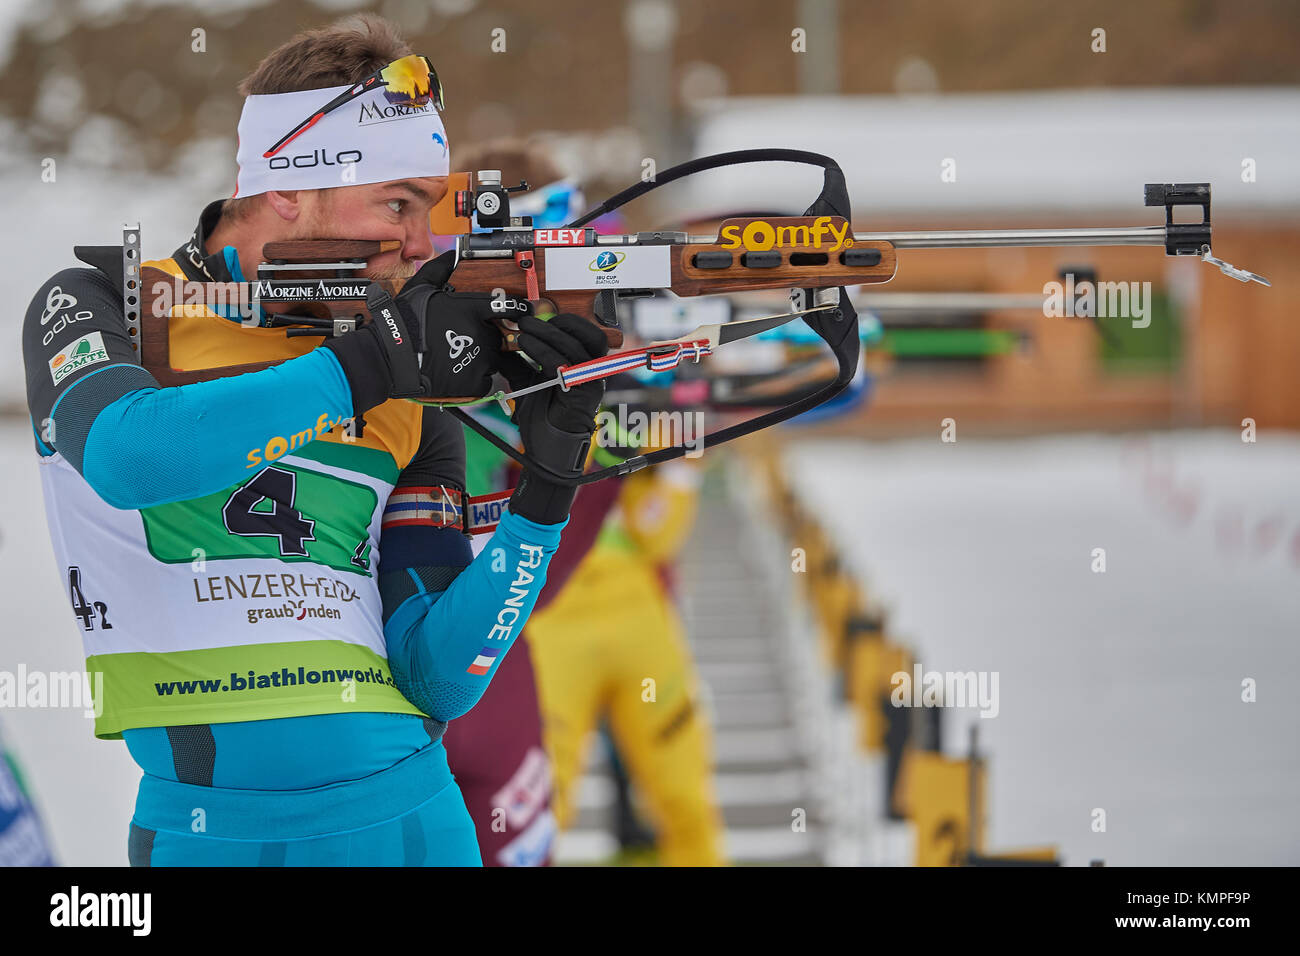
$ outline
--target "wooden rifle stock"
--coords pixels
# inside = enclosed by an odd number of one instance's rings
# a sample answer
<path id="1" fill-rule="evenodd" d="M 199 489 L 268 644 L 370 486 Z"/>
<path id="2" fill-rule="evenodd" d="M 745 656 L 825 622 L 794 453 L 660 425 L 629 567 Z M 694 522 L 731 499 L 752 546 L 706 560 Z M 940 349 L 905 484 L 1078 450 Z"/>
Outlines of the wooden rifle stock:
<path id="1" fill-rule="evenodd" d="M 334 334 L 336 321 L 352 328 L 370 319 L 365 307 L 364 283 L 379 281 L 395 297 L 405 280 L 367 280 L 364 274 L 366 259 L 401 247 L 397 240 L 288 240 L 266 243 L 257 281 L 244 283 L 184 283 L 184 297 L 177 297 L 183 279 L 149 267 L 141 270 L 141 362 L 164 386 L 185 384 L 266 369 L 286 359 L 198 369 L 176 369 L 172 364 L 168 323 L 172 307 L 189 303 L 238 303 L 247 315 L 257 315 L 256 305 L 281 318 L 275 322 L 291 334 Z M 888 241 L 848 241 L 845 249 L 835 250 L 811 242 L 775 243 L 768 249 L 756 250 L 730 243 L 696 241 L 657 243 L 669 246 L 670 291 L 682 297 L 779 288 L 821 288 L 887 282 L 896 272 L 896 252 Z M 602 329 L 612 350 L 622 345 L 622 332 L 612 323 L 612 308 L 600 309 L 597 296 L 632 292 L 625 289 L 548 289 L 545 248 L 532 246 L 533 231 L 527 231 L 528 246 L 505 254 L 462 256 L 448 282 L 456 291 L 494 293 L 532 301 L 536 313 L 573 313 L 590 319 Z M 776 235 L 811 237 L 809 229 L 816 221 L 847 230 L 845 220 L 826 217 L 786 217 L 761 220 Z M 586 235 L 586 241 L 570 244 L 589 247 L 593 253 L 656 244 L 646 237 L 604 237 L 597 244 L 591 230 L 572 230 Z M 756 218 L 725 220 L 719 235 L 741 234 Z M 512 321 L 498 320 L 505 350 L 518 349 Z M 354 294 L 331 297 L 325 292 L 350 286 Z M 295 298 L 287 295 L 295 288 L 312 294 Z"/>

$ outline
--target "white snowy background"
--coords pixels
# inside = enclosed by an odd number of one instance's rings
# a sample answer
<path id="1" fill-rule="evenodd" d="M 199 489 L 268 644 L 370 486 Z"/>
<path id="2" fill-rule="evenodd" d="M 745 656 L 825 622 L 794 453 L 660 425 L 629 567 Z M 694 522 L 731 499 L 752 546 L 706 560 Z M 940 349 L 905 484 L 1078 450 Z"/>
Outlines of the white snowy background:
<path id="1" fill-rule="evenodd" d="M 1217 430 L 1122 437 L 1084 436 L 943 443 L 934 438 L 872 444 L 837 441 L 798 442 L 787 456 L 791 483 L 832 534 L 867 592 L 891 610 L 891 632 L 910 646 L 927 671 L 998 671 L 1001 711 L 992 719 L 957 710 L 946 729 L 945 751 L 963 756 L 970 722 L 978 723 L 981 748 L 990 758 L 989 848 L 1058 843 L 1069 866 L 1103 858 L 1108 865 L 1300 865 L 1300 829 L 1294 813 L 1300 780 L 1300 437 L 1266 432 L 1256 444 L 1243 443 L 1238 432 Z M 1107 811 L 1106 833 L 1090 830 L 1094 807 Z M 1257 702 L 1242 702 L 1242 680 L 1257 681 Z M 1094 548 L 1106 549 L 1106 573 L 1091 571 Z"/>

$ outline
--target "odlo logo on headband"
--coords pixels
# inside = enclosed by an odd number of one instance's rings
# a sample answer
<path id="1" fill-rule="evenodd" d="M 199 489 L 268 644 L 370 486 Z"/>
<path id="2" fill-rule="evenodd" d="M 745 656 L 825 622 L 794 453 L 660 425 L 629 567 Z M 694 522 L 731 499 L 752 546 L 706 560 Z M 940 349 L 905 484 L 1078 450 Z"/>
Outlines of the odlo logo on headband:
<path id="1" fill-rule="evenodd" d="M 311 168 L 321 165 L 327 166 L 332 165 L 357 164 L 361 162 L 363 155 L 359 149 L 349 149 L 336 152 L 331 160 L 327 151 L 322 148 L 314 150 L 311 154 L 300 154 L 289 157 L 277 156 L 269 160 L 269 168 L 275 170 L 287 169 L 291 166 L 298 168 Z"/>

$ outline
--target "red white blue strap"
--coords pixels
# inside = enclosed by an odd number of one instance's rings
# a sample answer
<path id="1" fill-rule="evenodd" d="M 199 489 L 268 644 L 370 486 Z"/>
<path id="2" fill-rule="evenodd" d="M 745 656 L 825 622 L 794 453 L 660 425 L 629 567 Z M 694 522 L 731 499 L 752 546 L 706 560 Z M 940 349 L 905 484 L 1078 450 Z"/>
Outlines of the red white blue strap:
<path id="1" fill-rule="evenodd" d="M 493 531 L 499 522 L 514 489 L 508 489 L 501 492 L 480 496 L 468 497 L 464 517 L 463 528 L 466 533 L 473 535 Z"/>
<path id="2" fill-rule="evenodd" d="M 460 528 L 466 534 L 486 533 L 495 529 L 514 489 L 481 496 L 464 496 L 458 489 L 449 489 L 443 486 L 404 486 L 395 489 L 388 499 L 381 522 L 381 529 L 416 526 Z"/>
<path id="3" fill-rule="evenodd" d="M 698 362 L 700 358 L 712 354 L 714 346 L 709 338 L 655 344 L 642 348 L 622 352 L 570 366 L 560 366 L 555 378 L 511 391 L 498 391 L 482 398 L 465 401 L 447 401 L 410 399 L 420 404 L 443 407 L 469 407 L 496 400 L 507 415 L 511 414 L 507 401 L 559 385 L 564 390 L 644 366 L 654 371 L 663 371 L 677 367 L 684 360 L 690 359 Z"/>
<path id="4" fill-rule="evenodd" d="M 687 358 L 698 362 L 701 357 L 712 354 L 712 347 L 707 339 L 654 345 L 639 349 L 630 350 L 571 366 L 562 366 L 559 370 L 560 384 L 566 389 L 640 367 L 646 367 L 654 371 L 663 371 L 674 368 Z"/>
<path id="5" fill-rule="evenodd" d="M 644 366 L 654 371 L 663 371 L 674 368 L 686 359 L 696 360 L 711 354 L 718 345 L 738 340 L 779 326 L 795 318 L 838 307 L 835 302 L 793 312 L 766 316 L 718 325 L 703 325 L 690 332 L 688 336 L 674 341 L 655 343 L 640 349 L 629 350 L 571 366 L 560 366 L 555 378 L 508 392 L 501 391 L 473 400 L 444 402 L 435 400 L 411 399 L 421 404 L 448 407 L 464 407 L 497 400 L 508 416 L 511 411 L 506 401 L 556 386 L 566 389 Z"/>

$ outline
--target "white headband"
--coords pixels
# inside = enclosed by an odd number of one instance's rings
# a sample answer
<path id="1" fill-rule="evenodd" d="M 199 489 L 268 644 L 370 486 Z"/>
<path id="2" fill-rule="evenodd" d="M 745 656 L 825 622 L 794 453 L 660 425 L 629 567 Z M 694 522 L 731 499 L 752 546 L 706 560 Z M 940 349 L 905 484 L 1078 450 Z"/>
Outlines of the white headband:
<path id="1" fill-rule="evenodd" d="M 442 120 L 432 103 L 419 107 L 393 105 L 386 100 L 381 86 L 330 112 L 267 160 L 262 154 L 299 123 L 351 86 L 340 87 L 246 97 L 238 128 L 236 197 L 246 197 L 274 190 L 316 189 L 383 182 L 400 179 L 449 175 L 450 168 L 448 145 Z"/>

